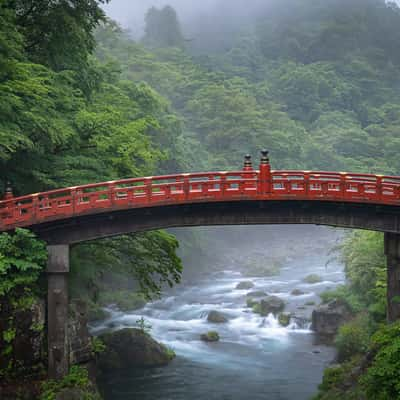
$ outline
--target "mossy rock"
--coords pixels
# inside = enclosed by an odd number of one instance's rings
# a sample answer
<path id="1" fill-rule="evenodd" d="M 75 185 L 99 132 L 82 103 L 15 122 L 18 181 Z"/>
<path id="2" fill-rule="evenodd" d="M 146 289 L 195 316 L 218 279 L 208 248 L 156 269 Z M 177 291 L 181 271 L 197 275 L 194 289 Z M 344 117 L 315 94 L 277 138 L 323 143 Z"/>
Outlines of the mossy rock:
<path id="1" fill-rule="evenodd" d="M 253 282 L 249 281 L 243 281 L 239 283 L 238 283 L 236 287 L 236 289 L 241 290 L 246 290 L 251 289 L 255 286 Z"/>
<path id="2" fill-rule="evenodd" d="M 155 367 L 167 365 L 176 355 L 164 345 L 156 341 L 147 333 L 139 329 L 129 328 L 102 335 L 99 337 L 105 345 L 105 351 L 100 354 L 98 358 L 98 366 L 100 371 L 117 370 L 135 367 Z"/>
<path id="3" fill-rule="evenodd" d="M 305 306 L 315 306 L 316 304 L 316 302 L 314 301 L 310 301 L 308 302 L 307 303 L 306 301 Z"/>
<path id="4" fill-rule="evenodd" d="M 285 306 L 285 302 L 283 300 L 276 296 L 268 296 L 262 299 L 258 303 L 254 304 L 252 308 L 254 312 L 259 314 L 263 316 L 267 316 L 271 313 L 275 315 L 284 310 Z"/>
<path id="5" fill-rule="evenodd" d="M 218 332 L 214 331 L 210 331 L 208 332 L 200 335 L 200 339 L 203 341 L 208 342 L 216 342 L 220 340 L 220 336 L 219 336 Z"/>
<path id="6" fill-rule="evenodd" d="M 268 296 L 268 295 L 265 291 L 257 290 L 258 291 L 254 291 L 247 293 L 246 297 L 249 298 L 259 298 Z"/>
<path id="7" fill-rule="evenodd" d="M 291 318 L 291 314 L 289 313 L 280 313 L 278 316 L 278 321 L 281 326 L 286 327 L 290 324 Z"/>
<path id="8" fill-rule="evenodd" d="M 225 315 L 218 311 L 214 310 L 213 310 L 211 311 L 210 311 L 207 317 L 207 321 L 213 323 L 224 323 L 228 322 L 228 320 Z"/>
<path id="9" fill-rule="evenodd" d="M 299 289 L 294 289 L 293 291 L 292 289 L 291 295 L 296 296 L 300 296 L 305 294 L 305 292 Z"/>
<path id="10" fill-rule="evenodd" d="M 256 300 L 253 298 L 248 298 L 247 297 L 246 302 L 247 307 L 251 307 L 250 308 L 254 306 L 254 305 L 258 303 L 257 300 Z"/>
<path id="11" fill-rule="evenodd" d="M 322 277 L 316 274 L 311 274 L 307 276 L 303 279 L 303 282 L 310 284 L 314 284 L 319 283 L 323 281 Z"/>

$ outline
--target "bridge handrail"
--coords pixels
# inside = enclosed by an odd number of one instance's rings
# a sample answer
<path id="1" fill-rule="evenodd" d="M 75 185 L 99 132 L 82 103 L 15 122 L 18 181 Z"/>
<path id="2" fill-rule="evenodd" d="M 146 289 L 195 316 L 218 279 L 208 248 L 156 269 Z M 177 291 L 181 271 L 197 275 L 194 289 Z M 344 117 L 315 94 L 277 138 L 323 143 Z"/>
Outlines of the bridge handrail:
<path id="1" fill-rule="evenodd" d="M 11 197 L 0 201 L 0 231 L 8 230 L 18 226 L 28 226 L 57 219 L 63 219 L 85 214 L 135 207 L 146 207 L 163 204 L 167 205 L 203 201 L 260 200 L 318 200 L 400 205 L 400 177 L 346 172 L 283 170 L 263 170 L 258 170 L 220 171 L 186 173 L 132 178 L 70 187 L 16 197 Z"/>

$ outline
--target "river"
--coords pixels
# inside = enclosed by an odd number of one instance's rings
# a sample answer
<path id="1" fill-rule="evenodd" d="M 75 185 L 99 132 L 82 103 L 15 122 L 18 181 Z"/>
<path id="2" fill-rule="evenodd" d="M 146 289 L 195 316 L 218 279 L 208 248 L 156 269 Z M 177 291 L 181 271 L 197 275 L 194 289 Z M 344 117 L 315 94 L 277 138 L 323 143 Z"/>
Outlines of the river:
<path id="1" fill-rule="evenodd" d="M 284 251 L 285 247 L 276 245 L 277 241 L 265 245 L 258 243 L 243 244 L 243 248 L 237 245 L 231 255 L 210 272 L 203 274 L 193 282 L 176 288 L 162 299 L 149 304 L 142 310 L 126 314 L 111 308 L 112 316 L 101 324 L 92 328 L 94 333 L 111 328 L 135 327 L 137 320 L 143 316 L 152 327 L 151 332 L 152 336 L 174 349 L 178 357 L 167 367 L 141 370 L 129 370 L 105 376 L 100 384 L 106 400 L 240 400 L 250 398 L 254 400 L 308 400 L 316 391 L 324 369 L 335 358 L 334 348 L 317 343 L 311 330 L 309 321 L 314 303 L 320 302 L 319 293 L 344 282 L 343 267 L 338 260 L 333 259 L 330 250 L 338 241 L 342 232 L 328 228 L 310 227 L 302 230 L 298 227 L 292 229 L 287 236 L 282 229 L 280 237 L 282 243 L 282 234 L 290 243 L 290 251 Z M 296 315 L 288 327 L 282 327 L 273 316 L 263 317 L 252 312 L 246 306 L 246 293 L 255 290 L 262 290 L 282 298 L 286 303 L 286 310 Z M 268 257 L 272 248 L 282 252 L 283 263 L 279 275 L 271 277 L 243 277 L 238 267 L 249 254 L 265 252 Z M 206 321 L 209 310 L 221 311 L 230 318 L 228 323 L 215 325 Z M 199 340 L 200 334 L 216 329 L 222 339 L 216 343 L 205 343 Z M 302 280 L 309 274 L 319 274 L 323 282 L 309 285 Z M 249 290 L 236 290 L 237 284 L 244 280 L 251 280 L 256 286 Z M 298 296 L 291 295 L 292 289 L 299 289 L 306 294 Z"/>

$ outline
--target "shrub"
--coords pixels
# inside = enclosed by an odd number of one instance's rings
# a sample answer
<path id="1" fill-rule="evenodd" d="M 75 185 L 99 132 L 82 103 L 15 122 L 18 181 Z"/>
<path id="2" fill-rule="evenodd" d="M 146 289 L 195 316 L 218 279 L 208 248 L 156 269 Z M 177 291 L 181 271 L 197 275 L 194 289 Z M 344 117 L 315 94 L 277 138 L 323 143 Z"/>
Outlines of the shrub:
<path id="1" fill-rule="evenodd" d="M 363 376 L 360 381 L 366 392 L 368 400 L 396 400 L 400 399 L 400 322 L 392 325 L 383 327 L 373 336 L 372 341 L 371 350 L 375 355 L 371 365 Z"/>
<path id="2" fill-rule="evenodd" d="M 370 340 L 371 332 L 369 320 L 368 316 L 365 314 L 361 314 L 351 321 L 341 326 L 335 339 L 335 344 L 338 351 L 338 362 L 344 362 L 350 360 L 354 355 L 363 354 L 367 351 Z"/>

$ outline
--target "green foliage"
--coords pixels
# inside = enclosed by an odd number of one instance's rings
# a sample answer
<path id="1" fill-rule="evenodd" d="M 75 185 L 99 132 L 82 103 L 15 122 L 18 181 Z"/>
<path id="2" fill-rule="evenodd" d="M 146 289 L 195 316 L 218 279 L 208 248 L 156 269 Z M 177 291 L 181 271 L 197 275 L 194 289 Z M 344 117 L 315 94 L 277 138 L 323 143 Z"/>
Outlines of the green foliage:
<path id="1" fill-rule="evenodd" d="M 372 342 L 372 350 L 375 355 L 371 365 L 361 379 L 361 383 L 366 392 L 368 400 L 373 400 L 400 399 L 400 324 L 398 323 L 381 328 L 373 337 Z"/>
<path id="2" fill-rule="evenodd" d="M 349 282 L 349 290 L 356 295 L 362 305 L 369 310 L 373 318 L 377 321 L 383 321 L 386 316 L 386 262 L 384 254 L 383 237 L 382 233 L 368 232 L 356 232 L 348 238 L 343 247 L 343 258 L 345 265 L 346 276 Z"/>
<path id="3" fill-rule="evenodd" d="M 335 338 L 335 345 L 338 351 L 337 358 L 339 362 L 343 362 L 351 360 L 356 355 L 363 355 L 367 350 L 369 345 L 372 328 L 368 315 L 364 314 L 359 314 L 356 318 L 340 327 L 337 335 Z"/>
<path id="4" fill-rule="evenodd" d="M 351 288 L 347 285 L 341 285 L 334 289 L 326 291 L 320 294 L 323 303 L 326 304 L 334 300 L 338 300 L 346 304 L 352 312 L 354 314 L 358 313 L 364 309 L 363 304 L 360 302 L 358 294 L 351 290 Z"/>
<path id="5" fill-rule="evenodd" d="M 73 249 L 71 255 L 71 276 L 73 288 L 73 295 L 89 294 L 96 302 L 102 290 L 108 290 L 115 293 L 114 301 L 120 301 L 121 305 L 127 304 L 117 292 L 131 290 L 132 294 L 128 296 L 128 308 L 130 296 L 137 303 L 144 303 L 142 299 L 132 292 L 137 289 L 148 299 L 159 296 L 164 285 L 172 286 L 180 281 L 182 270 L 182 264 L 176 253 L 179 244 L 174 237 L 162 231 L 155 231 L 147 233 L 123 236 L 113 239 L 107 239 L 91 243 L 83 244 Z M 113 291 L 112 280 L 103 278 L 123 274 L 124 278 L 117 281 L 117 286 Z M 131 284 L 133 279 L 137 282 L 137 286 Z"/>
<path id="6" fill-rule="evenodd" d="M 122 311 L 130 311 L 139 309 L 144 307 L 147 301 L 145 297 L 142 293 L 133 291 L 125 290 L 117 290 L 113 291 L 105 289 L 99 293 L 98 302 L 100 305 L 105 306 L 112 304 L 116 304 L 118 308 Z"/>
<path id="7" fill-rule="evenodd" d="M 152 325 L 147 322 L 144 318 L 145 317 L 141 317 L 140 319 L 136 321 L 136 324 L 140 330 L 144 333 L 145 333 L 149 334 L 152 328 Z"/>
<path id="8" fill-rule="evenodd" d="M 103 353 L 106 349 L 106 345 L 104 343 L 100 338 L 96 337 L 92 337 L 91 342 L 92 352 L 96 355 Z"/>
<path id="9" fill-rule="evenodd" d="M 66 2 L 51 0 L 36 0 L 34 6 L 30 0 L 17 0 L 12 2 L 8 1 L 10 7 L 15 13 L 18 28 L 25 38 L 25 49 L 30 58 L 35 62 L 46 65 L 57 71 L 68 69 L 77 71 L 86 66 L 88 55 L 93 51 L 95 44 L 93 36 L 93 30 L 105 17 L 100 5 L 108 2 L 108 0 L 74 0 Z"/>
<path id="10" fill-rule="evenodd" d="M 145 29 L 145 35 L 143 39 L 144 43 L 150 46 L 161 47 L 174 47 L 183 48 L 184 44 L 184 40 L 176 12 L 171 6 L 166 6 L 160 10 L 155 7 L 150 8 L 147 13 L 145 19 L 146 24 Z"/>
<path id="11" fill-rule="evenodd" d="M 13 294 L 11 293 L 17 291 L 27 294 L 31 292 L 44 268 L 47 258 L 46 244 L 36 239 L 34 234 L 24 229 L 17 228 L 14 234 L 4 233 L 0 235 L 0 297 Z"/>
<path id="12" fill-rule="evenodd" d="M 55 400 L 57 395 L 58 394 L 67 389 L 80 389 L 80 400 L 99 400 L 99 396 L 95 394 L 93 386 L 89 379 L 89 375 L 87 369 L 79 366 L 72 366 L 70 370 L 68 375 L 64 377 L 61 381 L 50 380 L 44 383 L 42 389 L 42 393 L 39 398 L 39 400 Z"/>

